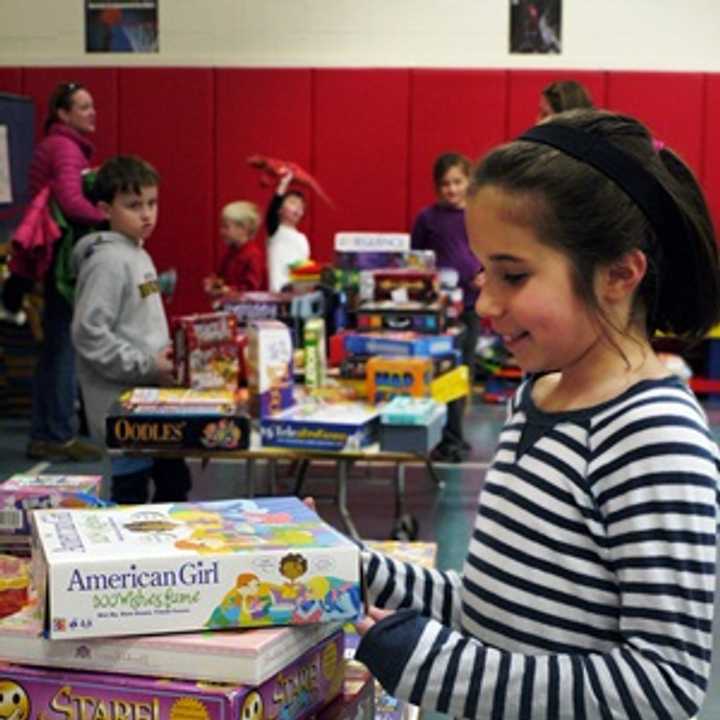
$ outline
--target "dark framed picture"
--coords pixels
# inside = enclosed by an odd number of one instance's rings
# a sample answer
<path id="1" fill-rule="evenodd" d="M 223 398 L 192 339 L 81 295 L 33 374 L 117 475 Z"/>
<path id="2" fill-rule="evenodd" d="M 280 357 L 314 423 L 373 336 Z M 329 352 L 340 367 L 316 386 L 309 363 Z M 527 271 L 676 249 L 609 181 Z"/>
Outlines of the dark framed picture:
<path id="1" fill-rule="evenodd" d="M 158 31 L 158 17 L 157 12 L 158 0 L 85 0 L 86 36 L 86 53 L 155 53 L 159 52 Z"/>
<path id="2" fill-rule="evenodd" d="M 553 53 L 558 55 L 561 51 L 561 28 L 562 0 L 510 0 L 510 53 L 542 54 Z"/>

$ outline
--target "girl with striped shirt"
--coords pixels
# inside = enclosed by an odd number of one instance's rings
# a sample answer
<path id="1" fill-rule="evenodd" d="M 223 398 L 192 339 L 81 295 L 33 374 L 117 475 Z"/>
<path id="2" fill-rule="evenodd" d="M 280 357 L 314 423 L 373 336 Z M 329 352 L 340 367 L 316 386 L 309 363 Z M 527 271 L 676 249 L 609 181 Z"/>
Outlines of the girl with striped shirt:
<path id="1" fill-rule="evenodd" d="M 663 367 L 649 342 L 656 330 L 701 339 L 720 316 L 720 269 L 712 225 L 703 196 L 689 169 L 674 153 L 654 142 L 646 128 L 633 119 L 588 109 L 559 114 L 485 157 L 474 171 L 466 209 L 470 242 L 486 271 L 476 311 L 489 319 L 528 376 L 513 401 L 479 500 L 478 512 L 463 573 L 428 571 L 369 551 L 365 565 L 373 609 L 357 626 L 363 637 L 357 653 L 391 694 L 427 709 L 467 718 L 677 720 L 694 717 L 703 701 L 710 673 L 716 553 L 716 519 L 719 455 L 702 410 L 689 390 Z"/>

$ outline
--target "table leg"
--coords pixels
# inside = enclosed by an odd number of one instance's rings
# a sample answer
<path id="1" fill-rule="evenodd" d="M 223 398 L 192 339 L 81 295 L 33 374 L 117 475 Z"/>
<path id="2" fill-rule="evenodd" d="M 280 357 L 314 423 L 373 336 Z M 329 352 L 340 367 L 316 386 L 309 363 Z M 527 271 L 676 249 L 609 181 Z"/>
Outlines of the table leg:
<path id="1" fill-rule="evenodd" d="M 425 461 L 426 468 L 431 479 L 437 488 L 441 489 L 445 487 L 445 481 L 440 479 L 433 464 L 431 459 L 426 456 Z"/>
<path id="2" fill-rule="evenodd" d="M 405 483 L 405 467 L 403 463 L 400 462 L 395 464 L 394 481 L 395 509 L 395 519 L 396 521 L 405 513 L 404 505 Z"/>
<path id="3" fill-rule="evenodd" d="M 339 460 L 337 463 L 337 502 L 342 521 L 350 537 L 356 540 L 360 540 L 360 537 L 354 524 L 347 506 L 347 489 L 348 471 L 350 463 L 346 460 Z"/>
<path id="4" fill-rule="evenodd" d="M 268 475 L 269 493 L 273 496 L 277 495 L 277 478 L 278 474 L 277 465 L 277 461 L 274 459 L 268 459 Z"/>
<path id="5" fill-rule="evenodd" d="M 247 490 L 247 498 L 253 498 L 255 494 L 256 461 L 252 458 L 248 458 L 246 462 Z"/>
<path id="6" fill-rule="evenodd" d="M 391 534 L 391 539 L 406 541 L 412 541 L 417 539 L 419 530 L 418 522 L 416 518 L 406 512 L 404 503 L 405 497 L 405 467 L 404 463 L 400 462 L 395 465 L 394 479 L 395 501 L 395 515 L 393 527 Z"/>

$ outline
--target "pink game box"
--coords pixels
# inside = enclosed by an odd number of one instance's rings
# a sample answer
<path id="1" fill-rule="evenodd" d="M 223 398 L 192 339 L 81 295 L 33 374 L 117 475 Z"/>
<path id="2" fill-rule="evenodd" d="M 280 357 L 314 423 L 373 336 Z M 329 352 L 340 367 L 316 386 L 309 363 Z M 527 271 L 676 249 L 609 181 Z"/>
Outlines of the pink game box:
<path id="1" fill-rule="evenodd" d="M 121 720 L 289 720 L 306 718 L 331 702 L 341 691 L 343 683 L 343 634 L 340 630 L 320 645 L 307 652 L 293 664 L 258 686 L 225 685 L 217 682 L 194 682 L 99 673 L 79 673 L 29 667 L 0 663 L 0 717 L 15 720 L 86 720 L 90 719 Z M 186 662 L 195 664 L 195 658 L 188 657 Z"/>
<path id="2" fill-rule="evenodd" d="M 321 623 L 299 627 L 277 627 L 253 629 L 111 638 L 75 639 L 55 641 L 41 637 L 42 623 L 36 598 L 20 611 L 0 620 L 0 659 L 7 662 L 73 670 L 85 670 L 90 667 L 97 671 L 149 676 L 161 675 L 184 679 L 255 685 L 260 684 L 336 633 L 339 627 L 338 623 Z"/>

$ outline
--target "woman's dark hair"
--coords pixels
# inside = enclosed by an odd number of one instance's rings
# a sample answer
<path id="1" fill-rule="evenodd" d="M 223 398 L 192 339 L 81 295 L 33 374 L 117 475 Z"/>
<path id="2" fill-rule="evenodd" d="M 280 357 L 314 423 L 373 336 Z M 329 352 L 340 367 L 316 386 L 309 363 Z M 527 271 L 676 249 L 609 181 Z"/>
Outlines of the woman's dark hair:
<path id="1" fill-rule="evenodd" d="M 554 82 L 546 86 L 541 93 L 544 96 L 553 112 L 556 113 L 574 109 L 593 109 L 593 104 L 590 94 L 584 86 L 576 81 L 572 80 Z"/>
<path id="2" fill-rule="evenodd" d="M 453 152 L 450 152 L 439 155 L 433 164 L 433 181 L 436 188 L 440 185 L 446 173 L 453 167 L 460 167 L 466 175 L 470 176 L 471 162 L 467 157 L 461 154 Z"/>
<path id="3" fill-rule="evenodd" d="M 124 156 L 120 155 L 107 160 L 99 170 L 91 191 L 91 199 L 96 203 L 101 201 L 111 204 L 118 193 L 123 192 L 133 192 L 139 194 L 143 188 L 157 186 L 159 182 L 159 176 L 156 170 L 147 162 L 136 156 Z"/>
<path id="4" fill-rule="evenodd" d="M 280 224 L 280 211 L 285 200 L 289 197 L 294 196 L 299 198 L 305 203 L 305 197 L 302 192 L 292 189 L 282 194 L 275 194 L 269 206 L 266 214 L 265 223 L 268 237 L 272 236 L 277 230 Z"/>
<path id="5" fill-rule="evenodd" d="M 57 112 L 61 109 L 68 111 L 72 110 L 73 99 L 76 92 L 85 88 L 82 84 L 74 82 L 66 82 L 57 85 L 50 97 L 48 105 L 48 112 L 44 127 L 45 135 L 49 132 L 50 127 L 55 123 L 60 121 L 59 112 Z"/>
<path id="6" fill-rule="evenodd" d="M 666 202 L 674 202 L 681 219 L 681 236 L 659 237 L 646 216 L 620 186 L 592 166 L 546 144 L 517 140 L 491 151 L 475 169 L 469 192 L 471 196 L 485 186 L 494 186 L 517 200 L 515 216 L 519 223 L 532 227 L 541 241 L 562 251 L 571 261 L 577 293 L 601 316 L 593 288 L 595 270 L 617 261 L 634 249 L 642 250 L 647 259 L 647 271 L 636 293 L 634 310 L 644 312 L 647 331 L 651 337 L 656 330 L 694 339 L 702 338 L 720 317 L 720 270 L 713 226 L 703 194 L 692 172 L 676 154 L 664 148 L 657 152 L 648 129 L 632 118 L 601 111 L 577 110 L 553 117 L 541 127 L 552 125 L 568 126 L 603 138 L 654 177 L 667 194 Z"/>

